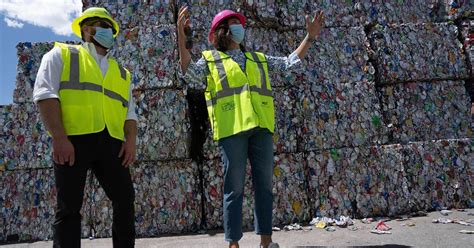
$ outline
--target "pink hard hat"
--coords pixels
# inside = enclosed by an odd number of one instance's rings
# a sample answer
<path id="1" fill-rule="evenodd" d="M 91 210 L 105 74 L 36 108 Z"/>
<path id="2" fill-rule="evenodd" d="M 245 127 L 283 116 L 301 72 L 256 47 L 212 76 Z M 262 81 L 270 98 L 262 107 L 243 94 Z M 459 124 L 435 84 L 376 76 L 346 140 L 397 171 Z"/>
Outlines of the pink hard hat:
<path id="1" fill-rule="evenodd" d="M 224 10 L 220 12 L 213 18 L 213 20 L 211 25 L 211 29 L 209 33 L 208 40 L 211 41 L 211 37 L 214 33 L 218 25 L 223 21 L 229 18 L 234 17 L 235 17 L 239 19 L 241 24 L 245 27 L 246 22 L 246 18 L 242 14 L 235 12 L 231 10 Z"/>

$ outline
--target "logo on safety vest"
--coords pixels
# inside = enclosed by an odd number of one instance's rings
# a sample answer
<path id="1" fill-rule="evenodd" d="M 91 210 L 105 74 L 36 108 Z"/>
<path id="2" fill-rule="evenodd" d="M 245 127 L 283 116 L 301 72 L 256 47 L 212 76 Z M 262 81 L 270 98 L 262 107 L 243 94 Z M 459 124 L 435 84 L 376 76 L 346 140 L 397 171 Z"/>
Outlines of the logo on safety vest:
<path id="1" fill-rule="evenodd" d="M 222 105 L 222 111 L 229 111 L 235 109 L 235 103 L 233 102 L 228 102 L 223 104 Z"/>

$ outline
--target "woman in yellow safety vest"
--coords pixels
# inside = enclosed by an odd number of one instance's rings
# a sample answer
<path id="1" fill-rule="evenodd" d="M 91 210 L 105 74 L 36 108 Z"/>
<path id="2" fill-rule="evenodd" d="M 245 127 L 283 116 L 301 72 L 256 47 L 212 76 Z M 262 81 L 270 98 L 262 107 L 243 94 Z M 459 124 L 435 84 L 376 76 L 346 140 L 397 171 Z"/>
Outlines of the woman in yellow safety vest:
<path id="1" fill-rule="evenodd" d="M 274 109 L 271 84 L 269 78 L 269 72 L 274 72 L 302 69 L 301 62 L 314 39 L 318 38 L 324 22 L 323 12 L 318 12 L 312 20 L 306 15 L 306 28 L 308 33 L 298 48 L 287 57 L 279 57 L 267 56 L 258 52 L 247 52 L 242 43 L 244 39 L 246 19 L 243 15 L 229 10 L 225 10 L 217 14 L 213 19 L 208 39 L 215 49 L 202 52 L 202 58 L 195 63 L 191 60 L 191 56 L 186 47 L 186 39 L 185 30 L 190 24 L 188 7 L 182 7 L 179 12 L 178 21 L 178 41 L 181 70 L 181 77 L 187 82 L 192 82 L 191 87 L 204 89 L 208 112 L 214 139 L 218 141 L 221 149 L 224 173 L 224 220 L 225 238 L 229 243 L 229 247 L 238 247 L 238 242 L 242 237 L 242 207 L 246 162 L 248 157 L 252 167 L 252 175 L 255 192 L 255 229 L 257 234 L 261 236 L 261 247 L 279 247 L 277 243 L 272 243 L 272 201 L 273 144 L 272 135 L 274 128 Z"/>

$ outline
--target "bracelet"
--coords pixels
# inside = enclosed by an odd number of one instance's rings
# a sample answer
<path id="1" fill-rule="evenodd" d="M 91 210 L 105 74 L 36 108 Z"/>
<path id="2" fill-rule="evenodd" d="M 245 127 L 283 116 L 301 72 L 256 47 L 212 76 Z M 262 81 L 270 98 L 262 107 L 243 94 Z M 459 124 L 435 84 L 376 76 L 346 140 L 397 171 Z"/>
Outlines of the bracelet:
<path id="1" fill-rule="evenodd" d="M 314 38 L 310 38 L 308 34 L 306 37 L 306 38 L 308 42 L 311 42 L 315 40 Z"/>

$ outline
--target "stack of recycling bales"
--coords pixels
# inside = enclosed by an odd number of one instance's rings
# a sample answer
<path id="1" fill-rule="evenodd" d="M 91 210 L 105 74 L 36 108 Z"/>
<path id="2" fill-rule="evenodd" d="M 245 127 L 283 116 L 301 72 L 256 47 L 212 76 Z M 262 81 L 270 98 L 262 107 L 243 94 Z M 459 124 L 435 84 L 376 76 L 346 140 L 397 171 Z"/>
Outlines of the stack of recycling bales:
<path id="1" fill-rule="evenodd" d="M 0 179 L 1 225 L 0 236 L 1 240 L 27 240 L 50 237 L 52 233 L 51 225 L 54 214 L 55 190 L 50 152 L 50 138 L 47 134 L 38 114 L 37 106 L 32 102 L 32 90 L 42 55 L 53 47 L 53 43 L 38 43 L 34 44 L 27 42 L 17 44 L 18 58 L 17 75 L 13 98 L 14 104 L 0 107 Z"/>
<path id="2" fill-rule="evenodd" d="M 139 120 L 138 149 L 138 161 L 131 171 L 136 194 L 136 206 L 137 232 L 138 236 L 154 236 L 165 233 L 176 233 L 197 231 L 201 223 L 201 205 L 197 164 L 189 158 L 190 140 L 188 108 L 185 94 L 176 77 L 176 30 L 172 23 L 173 11 L 169 11 L 169 6 L 159 6 L 136 2 L 126 4 L 114 2 L 102 4 L 121 22 L 121 33 L 117 40 L 117 44 L 113 51 L 113 56 L 132 73 L 132 80 L 135 87 L 133 95 Z M 35 77 L 43 55 L 53 47 L 53 43 L 19 43 L 18 48 L 18 70 L 17 83 L 14 95 L 15 104 L 1 107 L 0 160 L 2 182 L 0 198 L 2 202 L 0 240 L 30 240 L 52 238 L 51 224 L 54 217 L 55 191 L 50 148 L 50 140 L 39 118 L 37 106 L 33 103 L 31 98 Z M 99 237 L 111 236 L 112 210 L 111 205 L 94 177 L 89 174 L 87 182 L 83 207 L 83 238 L 92 235 Z M 138 9 L 147 9 L 147 13 L 140 15 L 131 14 Z M 83 3 L 86 9 L 88 3 Z M 162 18 L 164 13 L 168 18 Z"/>
<path id="3" fill-rule="evenodd" d="M 173 2 L 149 3 L 142 1 L 123 2 L 109 1 L 100 1 L 100 3 L 84 3 L 84 9 L 92 5 L 106 7 L 120 24 L 122 30 L 112 54 L 133 74 L 134 96 L 138 118 L 138 163 L 131 170 L 136 196 L 136 230 L 138 236 L 146 237 L 172 233 L 179 233 L 197 231 L 200 226 L 202 215 L 199 171 L 196 162 L 190 158 L 190 144 L 191 138 L 189 114 L 185 92 L 177 76 L 176 66 L 177 62 L 176 31 L 174 20 Z M 111 236 L 112 210 L 111 205 L 97 181 L 93 179 L 90 188 L 92 192 L 88 200 L 88 204 L 93 231 L 96 237 L 107 237 Z"/>
<path id="4" fill-rule="evenodd" d="M 474 18 L 472 15 L 471 18 L 463 20 L 461 23 L 461 35 L 465 53 L 467 58 L 467 63 L 469 74 L 470 80 L 466 80 L 466 87 L 472 99 L 474 96 Z"/>
<path id="5" fill-rule="evenodd" d="M 467 78 L 467 68 L 457 35 L 457 26 L 442 21 L 447 20 L 445 4 L 437 0 L 427 5 L 425 1 L 396 1 L 382 4 L 364 0 L 358 3 L 329 3 L 325 1 L 301 1 L 297 3 L 244 1 L 239 7 L 249 19 L 245 45 L 251 50 L 261 51 L 269 55 L 286 56 L 294 50 L 305 35 L 303 14 L 324 9 L 327 14 L 327 27 L 322 32 L 320 40 L 315 42 L 304 62 L 306 70 L 270 75 L 274 92 L 276 110 L 274 190 L 274 225 L 308 220 L 308 214 L 332 217 L 343 215 L 362 217 L 377 215 L 398 215 L 412 211 L 436 209 L 446 207 L 465 207 L 472 203 L 471 187 L 473 146 L 469 112 L 469 100 L 463 80 Z M 210 47 L 206 40 L 208 31 L 194 28 L 194 62 L 200 57 L 199 51 Z M 205 158 L 214 161 L 221 156 L 209 130 L 203 150 Z M 209 27 L 213 13 L 202 11 L 192 16 L 195 27 Z M 432 154 L 441 159 L 440 154 L 447 154 L 446 158 L 436 162 L 424 160 Z M 418 204 L 414 199 L 421 191 L 427 204 Z M 426 168 L 439 166 L 442 171 L 412 169 L 421 167 L 420 160 Z M 244 213 L 248 213 L 245 203 L 251 202 L 252 192 L 247 192 L 244 203 Z M 430 148 L 417 153 L 417 158 L 407 156 L 419 147 Z M 282 168 L 279 161 L 291 161 L 288 169 Z M 222 175 L 206 167 L 209 175 Z M 422 184 L 413 181 L 419 177 L 426 178 Z M 283 181 L 287 190 L 280 191 L 278 187 Z M 402 190 L 398 185 L 403 182 L 407 186 Z M 286 204 L 281 205 L 278 199 L 285 199 Z M 445 181 L 435 179 L 441 176 Z M 186 82 L 192 86 L 196 82 Z"/>
<path id="6" fill-rule="evenodd" d="M 394 213 L 465 206 L 472 205 L 472 186 L 468 185 L 472 178 L 473 161 L 472 156 L 472 139 L 461 139 L 467 137 L 472 137 L 470 114 L 470 100 L 467 93 L 464 80 L 468 78 L 466 62 L 457 33 L 459 27 L 446 23 L 409 23 L 385 27 L 375 26 L 368 35 L 374 52 L 372 57 L 376 62 L 378 74 L 378 92 L 380 96 L 385 121 L 388 127 L 392 142 L 404 144 L 402 148 L 403 167 L 409 200 L 407 204 L 396 203 L 396 208 L 389 203 L 389 207 Z M 420 198 L 425 204 L 417 203 Z"/>
<path id="7" fill-rule="evenodd" d="M 133 93 L 138 119 L 138 161 L 131 169 L 136 195 L 136 227 L 138 236 L 147 237 L 173 233 L 194 232 L 202 228 L 222 228 L 223 173 L 220 152 L 209 128 L 202 89 L 203 82 L 182 82 L 178 76 L 179 67 L 176 40 L 176 15 L 180 5 L 190 6 L 194 42 L 191 50 L 194 62 L 200 58 L 200 51 L 211 48 L 206 39 L 212 17 L 222 9 L 240 10 L 248 19 L 245 44 L 248 49 L 276 56 L 287 56 L 297 47 L 306 34 L 303 15 L 324 9 L 326 16 L 326 26 L 303 62 L 304 70 L 270 73 L 276 108 L 276 129 L 274 135 L 273 225 L 307 221 L 316 216 L 335 217 L 341 216 L 362 217 L 381 215 L 394 216 L 420 210 L 474 206 L 473 195 L 474 142 L 469 111 L 470 100 L 465 88 L 472 82 L 472 22 L 469 18 L 469 4 L 456 5 L 455 1 L 370 1 L 256 1 L 186 0 L 164 1 L 91 1 L 83 1 L 83 9 L 92 6 L 105 6 L 121 25 L 121 33 L 111 54 L 132 73 Z M 54 179 L 50 154 L 50 140 L 38 115 L 38 110 L 31 100 L 32 88 L 42 55 L 52 48 L 52 43 L 19 43 L 18 48 L 18 73 L 13 105 L 0 106 L 0 225 L 0 240 L 29 240 L 51 238 L 55 196 Z M 94 177 L 88 174 L 83 207 L 83 236 L 111 237 L 112 210 L 110 202 Z M 252 170 L 247 165 L 243 217 L 243 227 L 253 228 Z"/>

